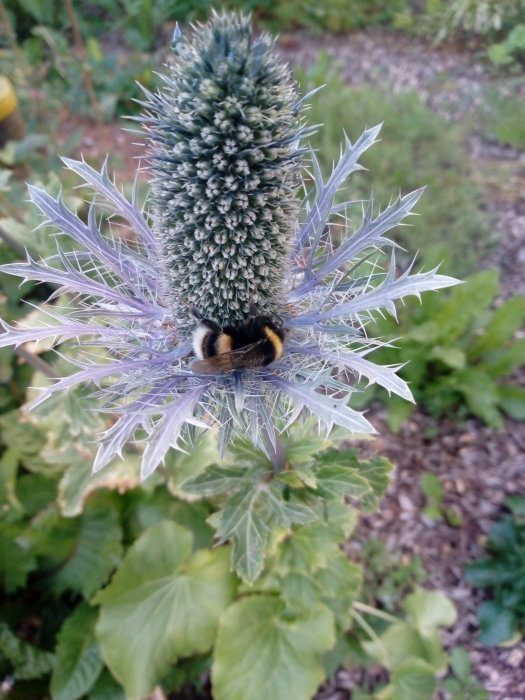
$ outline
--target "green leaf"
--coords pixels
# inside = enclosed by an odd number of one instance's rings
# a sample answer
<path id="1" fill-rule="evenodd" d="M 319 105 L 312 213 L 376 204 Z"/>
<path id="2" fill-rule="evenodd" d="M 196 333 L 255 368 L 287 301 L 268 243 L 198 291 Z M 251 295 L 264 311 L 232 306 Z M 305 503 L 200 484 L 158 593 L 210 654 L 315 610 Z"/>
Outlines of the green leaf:
<path id="1" fill-rule="evenodd" d="M 443 486 L 438 476 L 431 472 L 424 472 L 420 478 L 420 486 L 426 498 L 441 503 L 443 500 Z"/>
<path id="2" fill-rule="evenodd" d="M 371 488 L 368 481 L 361 475 L 357 469 L 336 465 L 323 466 L 315 472 L 317 483 L 317 490 L 324 498 L 342 498 L 346 496 L 352 496 L 357 498 L 368 492 Z"/>
<path id="3" fill-rule="evenodd" d="M 229 571 L 229 548 L 222 547 L 213 551 L 200 550 L 191 557 L 193 538 L 188 529 L 166 520 L 146 530 L 131 547 L 109 586 L 97 595 L 96 601 L 102 605 L 101 613 L 96 632 L 101 645 L 103 657 L 117 680 L 122 683 L 128 696 L 140 697 L 148 694 L 166 673 L 171 663 L 178 658 L 206 652 L 213 646 L 219 617 L 234 597 L 234 577 Z"/>
<path id="4" fill-rule="evenodd" d="M 76 700 L 90 690 L 100 674 L 103 667 L 103 662 L 98 643 L 94 636 L 94 628 L 98 614 L 97 610 L 84 603 L 77 607 L 71 616 L 67 618 L 58 635 L 58 642 L 56 650 L 57 662 L 51 678 L 50 688 L 53 700 Z"/>
<path id="5" fill-rule="evenodd" d="M 368 460 L 359 462 L 359 474 L 367 480 L 373 492 L 365 494 L 360 502 L 361 509 L 366 512 L 374 512 L 379 506 L 379 500 L 384 494 L 390 482 L 390 475 L 393 469 L 393 464 L 386 459 L 381 457 L 375 457 Z"/>
<path id="6" fill-rule="evenodd" d="M 520 338 L 512 343 L 508 348 L 496 351 L 484 357 L 484 366 L 488 374 L 495 379 L 507 376 L 517 369 L 525 364 L 525 338 Z"/>
<path id="7" fill-rule="evenodd" d="M 341 629 L 349 629 L 352 620 L 349 608 L 361 589 L 363 572 L 361 566 L 349 561 L 347 557 L 342 551 L 338 555 L 328 561 L 326 566 L 317 570 L 314 579 L 323 595 L 323 600 L 334 613 Z"/>
<path id="8" fill-rule="evenodd" d="M 7 659 L 13 666 L 16 678 L 20 680 L 25 680 L 39 678 L 49 673 L 53 668 L 55 661 L 55 656 L 34 646 L 23 641 L 14 634 L 5 623 L 0 622 L 0 655 Z"/>
<path id="9" fill-rule="evenodd" d="M 429 354 L 429 358 L 439 360 L 452 369 L 463 369 L 467 363 L 466 352 L 459 348 L 454 346 L 446 346 L 436 345 Z"/>
<path id="10" fill-rule="evenodd" d="M 239 576 L 248 583 L 252 583 L 262 570 L 266 547 L 269 540 L 270 531 L 268 525 L 257 507 L 257 501 L 261 494 L 260 489 L 256 486 L 248 485 L 229 499 L 217 519 L 217 537 L 222 541 L 233 540 L 232 563 Z"/>
<path id="11" fill-rule="evenodd" d="M 498 387 L 486 371 L 479 368 L 469 368 L 456 374 L 455 387 L 464 397 L 470 411 L 475 415 L 479 417 L 490 426 L 499 429 L 503 427 L 503 421 L 497 407 L 499 400 Z"/>
<path id="12" fill-rule="evenodd" d="M 72 517 L 81 514 L 87 499 L 95 491 L 104 489 L 115 490 L 121 493 L 138 486 L 140 482 L 140 467 L 138 459 L 132 460 L 128 458 L 124 460 L 116 459 L 103 469 L 95 474 L 92 473 L 92 466 L 93 458 L 89 456 L 84 459 L 76 459 L 66 470 L 60 481 L 58 503 L 62 513 L 66 517 Z"/>
<path id="13" fill-rule="evenodd" d="M 19 458 L 25 468 L 32 472 L 41 472 L 48 475 L 61 470 L 47 462 L 42 456 L 42 448 L 46 443 L 46 436 L 33 421 L 16 410 L 5 414 L 0 417 L 0 429 L 2 433 L 2 439 L 5 444 L 18 452 Z"/>
<path id="14" fill-rule="evenodd" d="M 388 399 L 388 404 L 387 423 L 390 430 L 394 433 L 398 433 L 403 425 L 410 416 L 414 409 L 414 404 L 394 395 Z"/>
<path id="15" fill-rule="evenodd" d="M 213 694 L 216 700 L 266 700 L 270 698 L 292 700 L 310 700 L 324 677 L 322 655 L 335 644 L 335 633 L 333 616 L 326 606 L 320 604 L 298 615 L 289 612 L 278 598 L 261 595 L 255 595 L 233 603 L 221 618 L 212 667 L 212 680 Z"/>
<path id="16" fill-rule="evenodd" d="M 339 548 L 332 529 L 324 522 L 317 522 L 310 525 L 299 527 L 295 529 L 290 537 L 282 544 L 281 551 L 280 566 L 286 571 L 313 572 L 318 568 L 326 565 L 329 560 L 338 554 Z"/>
<path id="17" fill-rule="evenodd" d="M 415 657 L 424 661 L 432 667 L 435 673 L 440 673 L 445 671 L 447 667 L 447 658 L 444 652 L 440 636 L 435 629 L 430 633 L 423 634 L 414 626 L 408 623 L 400 621 L 391 625 L 381 636 L 378 640 L 363 642 L 362 645 L 366 652 L 381 665 L 392 671 L 399 667 L 406 661 Z"/>
<path id="18" fill-rule="evenodd" d="M 418 658 L 409 658 L 393 671 L 389 686 L 383 691 L 377 694 L 378 700 L 432 700 L 436 687 L 435 671 L 430 665 L 423 660 Z"/>
<path id="19" fill-rule="evenodd" d="M 28 552 L 27 548 L 18 543 L 16 539 L 21 533 L 20 527 L 13 524 L 5 523 L 0 523 L 0 584 L 4 591 L 9 594 L 26 585 L 28 574 L 36 568 L 36 560 L 32 553 Z"/>
<path id="20" fill-rule="evenodd" d="M 471 671 L 471 665 L 468 653 L 463 647 L 456 647 L 452 649 L 450 656 L 450 664 L 453 671 L 457 678 L 462 679 L 460 680 L 465 681 L 469 678 Z"/>
<path id="21" fill-rule="evenodd" d="M 484 644 L 492 646 L 504 643 L 511 639 L 516 631 L 517 621 L 512 611 L 504 608 L 500 604 L 495 601 L 484 601 L 478 608 L 478 618 L 481 630 L 480 641 Z"/>
<path id="22" fill-rule="evenodd" d="M 504 412 L 513 418 L 519 420 L 525 420 L 525 389 L 521 387 L 512 385 L 503 385 L 498 387 L 499 401 L 500 405 Z"/>
<path id="23" fill-rule="evenodd" d="M 53 577 L 53 589 L 59 593 L 68 590 L 76 591 L 89 598 L 105 583 L 120 560 L 122 553 L 122 530 L 119 518 L 119 513 L 110 494 L 96 494 L 87 504 L 84 512 L 80 519 L 80 525 L 76 535 L 74 545 L 69 557 Z"/>
<path id="24" fill-rule="evenodd" d="M 24 474 L 18 477 L 17 484 L 17 495 L 26 516 L 31 518 L 55 501 L 56 497 L 56 481 L 41 474 Z"/>
<path id="25" fill-rule="evenodd" d="M 303 608 L 309 610 L 321 601 L 321 592 L 315 581 L 311 575 L 298 572 L 291 572 L 284 577 L 281 586 L 281 594 L 284 601 L 292 608 Z"/>
<path id="26" fill-rule="evenodd" d="M 416 588 L 415 592 L 408 595 L 403 602 L 403 607 L 410 617 L 419 631 L 424 635 L 431 632 L 438 626 L 444 626 L 448 627 L 454 624 L 457 617 L 456 609 L 451 600 L 442 593 L 438 591 L 427 591 L 421 588 Z"/>
<path id="27" fill-rule="evenodd" d="M 188 479 L 181 484 L 181 490 L 191 495 L 206 496 L 219 495 L 237 491 L 247 483 L 252 483 L 256 478 L 254 474 L 245 468 L 241 467 L 220 467 L 213 464 L 202 473 L 195 477 Z"/>
<path id="28" fill-rule="evenodd" d="M 283 492 L 282 485 L 274 481 L 268 487 L 263 488 L 261 496 L 262 504 L 276 519 L 280 526 L 287 529 L 291 528 L 293 524 L 302 525 L 308 524 L 318 519 L 318 516 L 313 509 L 299 503 L 295 503 L 283 500 Z"/>
<path id="29" fill-rule="evenodd" d="M 0 501 L 3 505 L 4 514 L 7 511 L 15 511 L 21 509 L 21 505 L 16 495 L 16 481 L 18 469 L 19 455 L 17 450 L 13 447 L 5 449 L 0 460 Z"/>
<path id="30" fill-rule="evenodd" d="M 167 485 L 171 493 L 181 498 L 187 497 L 187 492 L 183 485 L 185 481 L 188 481 L 196 477 L 200 474 L 207 468 L 219 459 L 217 444 L 217 440 L 210 430 L 187 454 L 180 451 L 172 450 L 168 453 L 164 469 L 168 476 Z"/>
<path id="31" fill-rule="evenodd" d="M 470 357 L 479 357 L 488 352 L 499 349 L 508 341 L 512 339 L 514 335 L 522 326 L 525 319 L 525 297 L 517 295 L 500 305 L 492 314 L 485 330 L 483 334 L 479 336 L 469 351 Z"/>
<path id="32" fill-rule="evenodd" d="M 91 689 L 88 694 L 88 700 L 126 700 L 126 695 L 121 685 L 114 679 L 106 668 L 104 669 Z"/>
<path id="33" fill-rule="evenodd" d="M 243 581 L 249 584 L 253 583 L 262 571 L 264 563 L 265 551 L 268 544 L 270 532 L 268 527 L 261 515 L 255 509 L 249 505 L 236 522 L 234 528 L 231 532 L 233 541 L 232 558 L 232 564 L 235 571 Z M 242 509 L 242 500 L 240 510 Z"/>

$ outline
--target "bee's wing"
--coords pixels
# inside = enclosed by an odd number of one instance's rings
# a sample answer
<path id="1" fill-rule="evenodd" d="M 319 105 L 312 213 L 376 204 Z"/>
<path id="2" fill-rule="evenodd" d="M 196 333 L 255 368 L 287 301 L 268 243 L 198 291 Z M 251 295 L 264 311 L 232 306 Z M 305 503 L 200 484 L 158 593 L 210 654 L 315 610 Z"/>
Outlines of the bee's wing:
<path id="1" fill-rule="evenodd" d="M 192 363 L 191 370 L 196 373 L 203 374 L 211 374 L 239 369 L 261 367 L 263 364 L 263 358 L 258 350 L 259 346 L 265 340 L 261 340 L 236 350 L 218 354 L 214 356 Z"/>

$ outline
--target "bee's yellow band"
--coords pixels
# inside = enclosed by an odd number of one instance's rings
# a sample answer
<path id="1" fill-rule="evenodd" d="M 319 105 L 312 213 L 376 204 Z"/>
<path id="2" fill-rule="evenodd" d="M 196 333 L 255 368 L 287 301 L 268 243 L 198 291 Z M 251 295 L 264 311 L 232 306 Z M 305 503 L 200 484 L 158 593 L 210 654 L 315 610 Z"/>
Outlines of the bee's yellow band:
<path id="1" fill-rule="evenodd" d="M 283 350 L 283 342 L 279 336 L 270 328 L 268 326 L 264 326 L 264 332 L 268 339 L 272 344 L 274 348 L 275 352 L 275 361 L 281 357 Z"/>
<path id="2" fill-rule="evenodd" d="M 217 354 L 220 354 L 232 351 L 232 337 L 224 332 L 219 335 L 217 342 Z"/>
<path id="3" fill-rule="evenodd" d="M 10 81 L 4 76 L 0 76 L 0 121 L 4 120 L 7 117 L 17 108 L 17 102 L 16 95 Z"/>

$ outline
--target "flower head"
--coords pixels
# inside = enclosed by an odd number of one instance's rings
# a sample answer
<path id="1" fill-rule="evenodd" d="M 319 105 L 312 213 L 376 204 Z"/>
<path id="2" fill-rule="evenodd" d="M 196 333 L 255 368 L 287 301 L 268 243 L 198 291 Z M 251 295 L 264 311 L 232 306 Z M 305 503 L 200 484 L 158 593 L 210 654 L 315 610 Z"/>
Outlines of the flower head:
<path id="1" fill-rule="evenodd" d="M 98 470 L 115 457 L 132 438 L 145 442 L 141 472 L 144 479 L 160 464 L 169 448 L 184 440 L 192 443 L 208 428 L 218 426 L 220 450 L 238 433 L 270 453 L 277 432 L 285 430 L 303 411 L 312 413 L 328 429 L 336 424 L 358 433 L 374 432 L 366 418 L 348 405 L 353 390 L 346 375 L 362 376 L 411 401 L 410 389 L 391 366 L 377 366 L 366 356 L 382 342 L 366 335 L 366 327 L 374 312 L 395 313 L 395 300 L 458 282 L 433 271 L 395 275 L 395 244 L 385 235 L 411 213 L 423 190 L 400 197 L 377 214 L 371 202 L 334 203 L 336 192 L 358 166 L 359 156 L 375 142 L 380 127 L 369 129 L 353 144 L 347 139 L 339 162 L 325 183 L 314 154 L 308 154 L 313 182 L 298 207 L 300 139 L 305 136 L 300 107 L 288 70 L 279 64 L 268 38 L 251 39 L 248 20 L 223 13 L 214 16 L 209 24 L 197 26 L 193 42 L 176 44 L 176 60 L 160 92 L 148 95 L 146 123 L 152 163 L 152 217 L 138 207 L 136 188 L 129 202 L 108 176 L 106 163 L 99 173 L 84 162 L 63 159 L 96 192 L 86 222 L 40 188 L 30 187 L 30 198 L 45 216 L 44 222 L 76 242 L 73 250 L 57 236 L 57 254 L 48 260 L 4 265 L 2 271 L 25 278 L 57 284 L 71 299 L 68 308 L 45 305 L 49 325 L 32 328 L 4 326 L 0 346 L 54 337 L 56 344 L 76 338 L 78 348 L 67 357 L 80 370 L 43 390 L 37 404 L 53 393 L 83 383 L 97 384 L 101 409 L 119 416 L 102 437 L 93 469 Z M 205 374 L 192 369 L 195 358 L 191 347 L 198 314 L 219 326 L 243 324 L 249 317 L 254 303 L 258 313 L 276 318 L 286 334 L 283 351 L 271 364 Z M 95 345 L 104 349 L 104 361 L 92 350 Z M 390 251 L 390 265 L 385 269 L 385 251 Z"/>
<path id="2" fill-rule="evenodd" d="M 253 39 L 248 18 L 229 14 L 215 14 L 211 22 L 201 27 L 192 42 L 177 41 L 175 60 L 164 79 L 163 91 L 148 96 L 146 119 L 153 176 L 151 198 L 154 215 L 154 228 L 165 273 L 165 286 L 179 331 L 186 332 L 195 325 L 189 309 L 195 305 L 204 316 L 223 324 L 241 322 L 248 316 L 251 303 L 256 303 L 260 312 L 275 312 L 282 307 L 284 270 L 297 219 L 297 194 L 300 184 L 300 139 L 304 136 L 295 84 L 287 67 L 279 62 L 273 51 L 273 41 L 265 34 Z"/>

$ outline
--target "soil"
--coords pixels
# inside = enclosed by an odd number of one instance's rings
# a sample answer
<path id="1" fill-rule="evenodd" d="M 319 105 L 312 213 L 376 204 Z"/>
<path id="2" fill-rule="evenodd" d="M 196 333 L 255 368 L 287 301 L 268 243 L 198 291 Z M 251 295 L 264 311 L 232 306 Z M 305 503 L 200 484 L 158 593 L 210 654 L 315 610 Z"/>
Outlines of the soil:
<path id="1" fill-rule="evenodd" d="M 391 459 L 396 464 L 396 473 L 379 513 L 362 518 L 358 537 L 383 539 L 389 550 L 399 550 L 408 556 L 420 555 L 428 575 L 426 587 L 442 591 L 455 602 L 458 612 L 457 623 L 443 634 L 447 650 L 460 644 L 468 649 L 474 671 L 493 700 L 523 700 L 525 696 L 525 644 L 521 642 L 510 648 L 482 646 L 477 640 L 476 608 L 482 595 L 470 588 L 463 577 L 463 565 L 482 555 L 482 547 L 493 522 L 501 516 L 504 499 L 512 493 L 525 494 L 525 424 L 508 420 L 503 431 L 492 430 L 475 419 L 462 423 L 449 419 L 437 422 L 418 410 L 395 436 L 385 425 L 384 408 L 376 406 L 367 414 L 380 435 L 362 448 L 366 451 L 374 451 Z M 496 80 L 492 71 L 469 46 L 456 45 L 431 48 L 428 41 L 377 30 L 357 32 L 344 36 L 325 36 L 301 30 L 281 36 L 278 46 L 284 58 L 294 66 L 306 66 L 315 61 L 320 50 L 325 49 L 341 69 L 341 76 L 349 85 L 376 84 L 391 92 L 416 91 L 426 104 L 453 122 L 475 123 L 476 110 L 482 100 L 485 87 Z M 525 153 L 490 141 L 473 131 L 465 143 L 465 157 L 471 161 L 473 170 L 510 167 L 507 180 L 486 186 L 484 206 L 493 217 L 497 247 L 481 265 L 500 268 L 502 275 L 503 298 L 525 290 L 525 187 Z M 99 125 L 85 120 L 83 141 L 79 150 L 89 159 L 100 162 L 108 151 L 120 155 L 117 170 L 127 177 L 136 169 L 140 148 L 134 144 L 138 136 L 121 131 L 120 124 Z M 430 520 L 422 514 L 424 499 L 418 481 L 424 471 L 436 473 L 445 487 L 445 506 L 453 506 L 461 516 L 462 526 L 452 528 L 444 519 Z M 317 700 L 349 700 L 355 677 L 342 670 L 316 695 Z M 64 119 L 64 138 L 72 122 Z M 524 374 L 516 376 L 516 382 L 525 386 Z M 516 89 L 525 95 L 525 83 Z"/>

